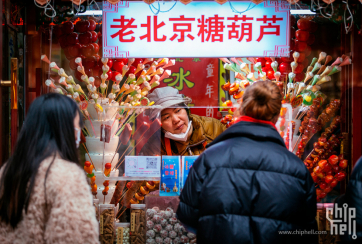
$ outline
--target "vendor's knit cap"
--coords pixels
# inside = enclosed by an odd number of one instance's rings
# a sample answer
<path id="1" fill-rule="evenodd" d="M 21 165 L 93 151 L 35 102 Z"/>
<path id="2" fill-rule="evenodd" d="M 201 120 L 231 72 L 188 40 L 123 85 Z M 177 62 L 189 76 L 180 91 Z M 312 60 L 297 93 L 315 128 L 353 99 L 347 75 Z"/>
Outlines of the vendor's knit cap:
<path id="1" fill-rule="evenodd" d="M 153 101 L 155 106 L 156 105 L 160 106 L 160 108 L 150 109 L 146 110 L 146 115 L 148 115 L 149 116 L 151 120 L 157 117 L 157 116 L 162 110 L 173 106 L 182 103 L 188 104 L 192 101 L 190 98 L 186 97 L 182 94 L 181 93 L 180 95 L 178 90 L 172 87 L 164 87 L 160 88 L 157 88 L 150 94 L 146 97 L 150 100 L 151 103 Z"/>

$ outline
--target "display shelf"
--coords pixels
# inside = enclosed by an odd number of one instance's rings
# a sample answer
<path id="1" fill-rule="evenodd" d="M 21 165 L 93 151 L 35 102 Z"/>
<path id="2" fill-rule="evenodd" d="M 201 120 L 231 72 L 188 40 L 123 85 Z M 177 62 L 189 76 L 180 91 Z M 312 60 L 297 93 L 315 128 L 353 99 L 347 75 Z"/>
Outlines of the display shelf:
<path id="1" fill-rule="evenodd" d="M 103 180 L 116 181 L 160 181 L 161 178 L 159 177 L 127 177 L 121 176 L 123 177 L 98 177 Z"/>

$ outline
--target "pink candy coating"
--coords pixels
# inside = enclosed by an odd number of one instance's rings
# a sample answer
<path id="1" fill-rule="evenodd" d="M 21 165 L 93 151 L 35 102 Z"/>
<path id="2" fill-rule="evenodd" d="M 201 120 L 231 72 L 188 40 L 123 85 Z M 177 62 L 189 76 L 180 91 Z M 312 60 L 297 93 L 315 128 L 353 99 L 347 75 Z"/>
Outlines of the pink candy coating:
<path id="1" fill-rule="evenodd" d="M 157 233 L 158 233 L 162 230 L 162 226 L 160 224 L 156 224 L 155 226 L 154 224 L 153 230 Z"/>
<path id="2" fill-rule="evenodd" d="M 177 237 L 177 233 L 176 232 L 172 230 L 172 231 L 169 232 L 169 237 L 172 238 L 172 239 Z"/>
<path id="3" fill-rule="evenodd" d="M 168 237 L 168 231 L 164 230 L 162 230 L 160 231 L 160 235 L 163 239 L 164 238 Z"/>
<path id="4" fill-rule="evenodd" d="M 167 220 L 162 218 L 160 222 L 161 226 L 165 227 L 166 225 L 167 227 L 168 221 Z"/>
<path id="5" fill-rule="evenodd" d="M 163 238 L 159 237 L 157 237 L 156 236 L 155 241 L 157 244 L 162 244 L 163 242 Z"/>
<path id="6" fill-rule="evenodd" d="M 154 225 L 154 222 L 150 220 L 148 220 L 146 224 L 146 226 L 148 229 L 152 229 Z"/>
<path id="7" fill-rule="evenodd" d="M 155 236 L 155 231 L 153 230 L 148 230 L 146 233 L 146 237 L 149 238 L 154 238 Z"/>
<path id="8" fill-rule="evenodd" d="M 159 223 L 161 221 L 161 217 L 157 214 L 153 216 L 152 221 L 156 223 Z"/>
<path id="9" fill-rule="evenodd" d="M 178 221 L 177 218 L 173 217 L 174 218 L 169 219 L 169 223 L 173 225 L 175 225 L 177 222 Z"/>
<path id="10" fill-rule="evenodd" d="M 173 230 L 173 226 L 170 224 L 168 224 L 165 228 L 166 231 L 172 231 Z"/>
<path id="11" fill-rule="evenodd" d="M 164 244 L 171 244 L 172 243 L 172 239 L 168 237 L 167 236 L 164 240 Z"/>
<path id="12" fill-rule="evenodd" d="M 190 242 L 189 241 L 189 238 L 187 236 L 183 235 L 181 237 L 181 242 L 186 243 Z"/>

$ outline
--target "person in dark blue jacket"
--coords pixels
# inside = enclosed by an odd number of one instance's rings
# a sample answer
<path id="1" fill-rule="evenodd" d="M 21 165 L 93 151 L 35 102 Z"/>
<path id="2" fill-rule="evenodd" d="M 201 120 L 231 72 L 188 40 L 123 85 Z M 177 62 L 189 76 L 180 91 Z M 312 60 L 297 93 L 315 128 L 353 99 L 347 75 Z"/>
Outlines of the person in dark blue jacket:
<path id="1" fill-rule="evenodd" d="M 263 243 L 267 244 L 300 243 L 318 243 L 316 216 L 316 194 L 313 180 L 309 172 L 301 160 L 292 153 L 288 151 L 281 137 L 274 126 L 280 113 L 282 97 L 277 85 L 269 81 L 259 81 L 246 89 L 240 111 L 241 116 L 238 122 L 218 136 L 199 157 L 192 167 L 181 195 L 177 216 L 181 222 L 197 231 L 197 244 L 210 244 Z"/>
<path id="2" fill-rule="evenodd" d="M 349 208 L 355 208 L 355 213 L 356 215 L 353 221 L 355 221 L 355 233 L 348 234 L 348 231 L 342 235 L 340 237 L 342 241 L 341 243 L 362 243 L 362 196 L 361 192 L 362 186 L 362 156 L 356 164 L 352 172 L 345 194 L 335 200 L 335 203 L 337 203 L 339 208 L 342 208 L 345 203 L 347 203 Z M 347 227 L 353 230 L 353 226 L 349 226 Z M 352 223 L 352 217 L 350 222 Z"/>

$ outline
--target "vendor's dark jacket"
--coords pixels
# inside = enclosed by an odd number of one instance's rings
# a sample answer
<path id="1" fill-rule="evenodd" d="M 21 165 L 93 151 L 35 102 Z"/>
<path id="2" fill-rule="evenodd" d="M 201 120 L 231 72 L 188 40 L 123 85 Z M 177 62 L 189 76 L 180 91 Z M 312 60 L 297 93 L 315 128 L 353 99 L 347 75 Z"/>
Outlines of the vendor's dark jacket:
<path id="1" fill-rule="evenodd" d="M 301 160 L 288 150 L 279 134 L 271 125 L 248 122 L 238 122 L 225 131 L 210 144 L 206 150 L 197 160 L 191 169 L 185 185 L 180 197 L 180 203 L 177 213 L 179 220 L 185 224 L 197 230 L 197 244 L 232 244 L 241 243 L 245 244 L 262 243 L 268 244 L 297 243 L 318 243 L 317 234 L 283 234 L 278 231 L 294 231 L 298 230 L 317 231 L 316 214 L 316 194 L 314 185 L 311 175 Z"/>
<path id="2" fill-rule="evenodd" d="M 190 139 L 185 142 L 180 142 L 170 139 L 171 150 L 173 155 L 187 156 L 192 155 L 199 155 L 206 149 L 205 145 L 210 143 L 227 128 L 218 120 L 213 118 L 195 115 L 191 113 L 190 117 L 190 121 L 192 121 L 193 131 L 191 135 Z M 155 133 L 155 135 L 151 137 L 149 141 L 142 149 L 142 153 L 145 155 L 152 155 L 161 153 L 161 155 L 167 155 L 165 143 L 164 133 Z"/>
<path id="3" fill-rule="evenodd" d="M 338 204 L 338 208 L 343 208 L 343 204 L 347 203 L 349 208 L 355 208 L 356 213 L 356 217 L 351 219 L 351 225 L 354 223 L 352 221 L 355 221 L 356 227 L 356 233 L 357 237 L 356 239 L 352 238 L 352 235 L 349 235 L 348 232 L 353 226 L 348 226 L 348 215 L 347 218 L 347 223 L 343 222 L 344 216 L 339 216 L 340 218 L 335 219 L 341 219 L 343 223 L 341 224 L 347 224 L 347 230 L 345 234 L 340 236 L 342 243 L 362 243 L 362 156 L 356 164 L 352 172 L 345 194 L 340 197 L 334 202 Z"/>

